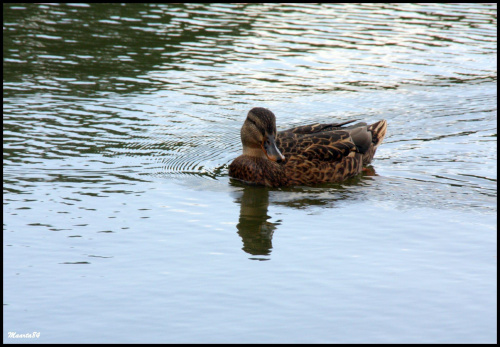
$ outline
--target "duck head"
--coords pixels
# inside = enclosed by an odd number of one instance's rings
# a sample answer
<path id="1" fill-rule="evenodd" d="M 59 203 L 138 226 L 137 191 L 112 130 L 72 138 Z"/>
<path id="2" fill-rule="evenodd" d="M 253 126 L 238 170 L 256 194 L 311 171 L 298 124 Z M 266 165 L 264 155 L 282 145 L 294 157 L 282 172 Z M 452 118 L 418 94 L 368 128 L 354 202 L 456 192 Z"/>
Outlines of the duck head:
<path id="1" fill-rule="evenodd" d="M 241 129 L 241 138 L 243 146 L 243 154 L 246 155 L 256 157 L 262 157 L 279 163 L 286 159 L 285 158 L 278 149 L 275 142 L 276 134 L 276 120 L 275 115 L 269 110 L 261 107 L 257 107 L 250 110 L 244 123 Z"/>

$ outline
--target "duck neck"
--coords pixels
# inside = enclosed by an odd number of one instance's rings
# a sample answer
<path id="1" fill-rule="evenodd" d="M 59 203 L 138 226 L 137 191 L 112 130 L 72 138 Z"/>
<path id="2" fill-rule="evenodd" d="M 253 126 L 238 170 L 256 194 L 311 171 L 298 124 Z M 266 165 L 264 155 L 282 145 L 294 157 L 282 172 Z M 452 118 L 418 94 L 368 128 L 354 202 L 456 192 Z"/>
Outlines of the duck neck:
<path id="1" fill-rule="evenodd" d="M 243 146 L 243 155 L 250 156 L 250 157 L 267 159 L 266 155 L 265 154 L 261 148 L 257 147 L 249 147 L 245 146 L 244 148 Z"/>

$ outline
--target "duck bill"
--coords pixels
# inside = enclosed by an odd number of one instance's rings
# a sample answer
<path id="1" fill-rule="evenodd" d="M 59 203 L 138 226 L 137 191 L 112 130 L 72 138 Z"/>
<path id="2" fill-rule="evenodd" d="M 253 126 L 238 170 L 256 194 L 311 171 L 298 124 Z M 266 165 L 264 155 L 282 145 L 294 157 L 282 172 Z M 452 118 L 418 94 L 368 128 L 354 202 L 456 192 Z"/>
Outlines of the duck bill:
<path id="1" fill-rule="evenodd" d="M 274 136 L 270 136 L 269 138 L 268 136 L 268 141 L 266 141 L 262 144 L 262 148 L 268 159 L 272 161 L 278 162 L 278 163 L 284 160 L 285 160 L 285 158 L 281 153 L 277 147 L 275 141 Z"/>

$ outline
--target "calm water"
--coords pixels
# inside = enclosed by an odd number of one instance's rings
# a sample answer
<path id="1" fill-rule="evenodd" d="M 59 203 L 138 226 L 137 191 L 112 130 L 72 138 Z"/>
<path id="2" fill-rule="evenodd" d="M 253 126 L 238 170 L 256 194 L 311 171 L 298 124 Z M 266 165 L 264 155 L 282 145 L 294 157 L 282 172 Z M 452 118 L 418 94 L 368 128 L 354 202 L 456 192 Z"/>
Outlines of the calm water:
<path id="1" fill-rule="evenodd" d="M 95 342 L 209 342 L 213 343 L 254 342 L 496 343 L 497 337 L 497 21 L 495 4 L 417 5 L 300 5 L 256 4 L 180 5 L 142 4 L 86 5 L 4 4 L 3 45 L 4 226 L 3 231 L 4 342 Z M 369 122 L 386 119 L 389 131 L 372 164 L 372 171 L 344 183 L 272 189 L 245 186 L 228 179 L 227 166 L 241 151 L 239 131 L 248 110 L 256 106 L 269 107 L 277 116 L 278 130 L 306 123 L 359 119 Z M 39 332 L 33 339 L 11 336 Z"/>

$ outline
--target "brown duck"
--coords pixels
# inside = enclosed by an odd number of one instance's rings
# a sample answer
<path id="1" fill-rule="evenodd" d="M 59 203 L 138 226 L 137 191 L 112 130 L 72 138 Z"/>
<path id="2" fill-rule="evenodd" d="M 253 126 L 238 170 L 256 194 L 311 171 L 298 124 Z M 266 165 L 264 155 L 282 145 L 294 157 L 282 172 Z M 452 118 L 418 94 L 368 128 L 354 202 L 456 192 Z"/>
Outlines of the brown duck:
<path id="1" fill-rule="evenodd" d="M 274 114 L 266 108 L 257 107 L 250 110 L 241 129 L 241 138 L 243 146 L 243 154 L 236 158 L 229 166 L 229 176 L 248 183 L 273 187 L 296 185 L 308 185 L 326 182 L 339 182 L 357 175 L 362 171 L 364 165 L 369 164 L 373 158 L 377 148 L 383 140 L 386 133 L 387 125 L 386 121 L 382 120 L 368 126 L 362 122 L 347 126 L 355 120 L 338 123 L 305 125 L 278 132 L 276 130 L 276 119 Z"/>

